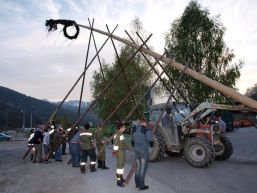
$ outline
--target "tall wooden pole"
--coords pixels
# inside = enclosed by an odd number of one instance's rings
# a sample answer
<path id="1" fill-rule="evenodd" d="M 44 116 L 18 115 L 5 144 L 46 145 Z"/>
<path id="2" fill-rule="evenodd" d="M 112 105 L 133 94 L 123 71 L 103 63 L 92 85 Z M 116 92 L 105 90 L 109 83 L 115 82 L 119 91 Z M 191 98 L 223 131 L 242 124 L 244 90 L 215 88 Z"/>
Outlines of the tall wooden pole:
<path id="1" fill-rule="evenodd" d="M 228 87 L 197 72 L 189 68 L 187 68 L 184 73 L 210 87 L 220 92 L 226 96 L 228 96 L 236 100 L 249 107 L 257 109 L 257 101 L 253 100 L 246 96 L 241 94 L 233 89 Z M 140 48 L 139 47 L 138 45 L 118 36 L 114 35 L 111 35 L 108 33 L 95 28 L 92 29 L 92 30 L 99 33 L 107 36 L 111 36 L 112 38 L 132 47 L 136 49 Z M 183 64 L 176 62 L 176 61 L 166 57 L 164 57 L 160 60 L 163 62 L 170 65 L 176 69 L 182 72 L 185 67 Z M 146 54 L 148 54 L 155 58 L 159 58 L 162 56 L 161 55 L 155 52 L 148 49 L 142 47 L 140 50 Z M 80 27 L 87 28 L 85 29 L 91 30 L 91 28 L 87 26 L 79 24 L 76 24 Z"/>

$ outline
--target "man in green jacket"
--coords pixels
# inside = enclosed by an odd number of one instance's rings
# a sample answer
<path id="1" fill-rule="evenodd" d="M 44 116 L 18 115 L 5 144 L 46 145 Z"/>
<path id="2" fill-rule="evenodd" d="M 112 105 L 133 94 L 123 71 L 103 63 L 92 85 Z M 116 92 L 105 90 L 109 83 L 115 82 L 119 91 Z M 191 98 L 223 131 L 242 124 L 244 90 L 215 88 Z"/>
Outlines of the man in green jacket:
<path id="1" fill-rule="evenodd" d="M 105 151 L 105 146 L 107 143 L 104 138 L 103 131 L 103 126 L 100 124 L 99 123 L 95 132 L 96 145 L 98 153 L 98 168 L 106 169 L 110 169 L 107 167 L 106 168 L 105 158 L 106 160 Z"/>
<path id="2" fill-rule="evenodd" d="M 84 130 L 81 131 L 80 136 L 81 147 L 82 151 L 81 162 L 80 164 L 85 166 L 87 161 L 87 158 L 89 155 L 90 159 L 90 172 L 95 172 L 96 170 L 95 166 L 96 164 L 96 156 L 94 142 L 94 137 L 93 133 L 89 130 L 90 126 L 89 124 L 86 124 Z M 81 172 L 83 173 L 82 170 Z"/>
<path id="3" fill-rule="evenodd" d="M 125 126 L 125 124 L 121 123 L 119 123 L 118 127 L 118 131 L 114 136 L 114 142 L 113 151 L 113 155 L 117 156 L 117 170 L 116 172 L 117 186 L 124 187 L 125 187 L 125 185 L 123 177 L 124 170 L 126 157 L 126 147 L 125 138 L 123 134 L 126 129 Z"/>

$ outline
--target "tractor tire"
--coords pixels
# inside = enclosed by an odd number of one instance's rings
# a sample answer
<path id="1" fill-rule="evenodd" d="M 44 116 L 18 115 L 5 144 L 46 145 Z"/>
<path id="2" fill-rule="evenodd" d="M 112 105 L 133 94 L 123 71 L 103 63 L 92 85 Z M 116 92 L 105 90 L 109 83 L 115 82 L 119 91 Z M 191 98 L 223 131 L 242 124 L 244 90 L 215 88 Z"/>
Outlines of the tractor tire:
<path id="1" fill-rule="evenodd" d="M 223 146 L 224 147 L 223 150 L 219 151 L 220 152 L 215 152 L 215 160 L 221 161 L 226 160 L 233 154 L 233 146 L 229 139 L 227 137 L 223 136 L 221 136 L 220 139 Z"/>
<path id="2" fill-rule="evenodd" d="M 186 143 L 184 149 L 184 156 L 186 160 L 191 166 L 199 168 L 203 168 L 208 167 L 211 165 L 215 158 L 215 152 L 210 142 L 206 139 L 205 138 L 193 137 L 194 138 L 189 138 Z"/>
<path id="3" fill-rule="evenodd" d="M 164 138 L 159 130 L 159 129 L 160 128 L 156 129 L 154 134 L 153 136 L 154 142 L 154 144 L 152 148 L 150 148 L 149 157 L 149 161 L 155 162 L 160 161 L 163 156 L 164 156 L 165 150 L 165 142 Z"/>

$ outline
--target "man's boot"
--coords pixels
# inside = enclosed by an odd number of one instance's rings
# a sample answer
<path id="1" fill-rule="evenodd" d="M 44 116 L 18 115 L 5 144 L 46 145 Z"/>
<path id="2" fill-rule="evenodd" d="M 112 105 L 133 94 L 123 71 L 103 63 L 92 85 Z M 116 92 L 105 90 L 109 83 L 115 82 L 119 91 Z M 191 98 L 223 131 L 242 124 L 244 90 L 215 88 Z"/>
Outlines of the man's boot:
<path id="1" fill-rule="evenodd" d="M 118 174 L 116 174 L 117 182 L 117 186 L 121 187 L 125 187 L 125 185 L 122 179 L 123 179 L 122 175 Z"/>
<path id="2" fill-rule="evenodd" d="M 139 189 L 140 191 L 149 189 L 149 186 L 143 185 L 145 186 L 139 187 Z"/>
<path id="3" fill-rule="evenodd" d="M 102 169 L 108 169 L 110 168 L 106 166 L 105 161 L 102 161 Z"/>
<path id="4" fill-rule="evenodd" d="M 90 172 L 94 172 L 97 171 L 95 167 L 95 163 L 94 165 L 90 165 Z"/>
<path id="5" fill-rule="evenodd" d="M 81 173 L 85 173 L 86 167 L 85 168 L 86 164 L 82 163 L 80 165 L 80 169 Z"/>
<path id="6" fill-rule="evenodd" d="M 98 160 L 98 168 L 103 168 L 103 165 L 102 160 Z"/>

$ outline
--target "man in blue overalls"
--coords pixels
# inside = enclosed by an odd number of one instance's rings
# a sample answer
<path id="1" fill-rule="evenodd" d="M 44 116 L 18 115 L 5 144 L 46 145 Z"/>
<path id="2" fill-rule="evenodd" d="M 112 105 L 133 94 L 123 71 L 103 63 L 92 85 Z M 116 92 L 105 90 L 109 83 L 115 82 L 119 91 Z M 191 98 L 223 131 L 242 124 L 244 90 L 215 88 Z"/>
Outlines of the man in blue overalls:
<path id="1" fill-rule="evenodd" d="M 145 117 L 144 117 L 140 119 L 140 124 L 136 126 L 133 127 L 132 136 L 132 146 L 134 146 L 135 154 L 135 156 L 137 167 L 135 175 L 135 179 L 136 187 L 140 190 L 145 190 L 149 188 L 150 187 L 145 185 L 145 176 L 148 165 L 149 155 L 149 146 L 153 147 L 154 142 L 153 141 L 152 134 L 151 130 L 147 127 L 147 121 Z"/>

